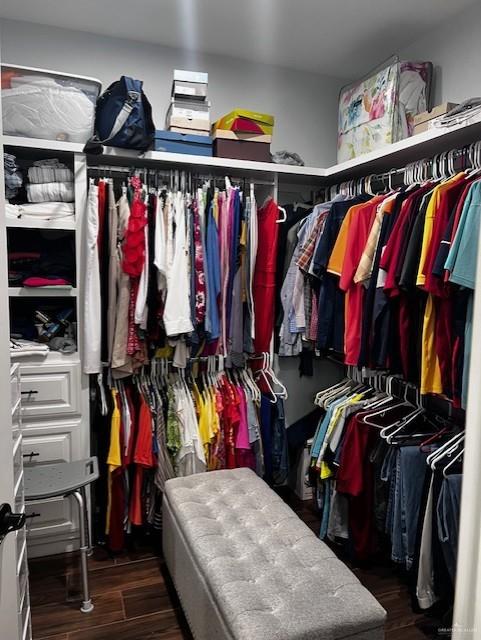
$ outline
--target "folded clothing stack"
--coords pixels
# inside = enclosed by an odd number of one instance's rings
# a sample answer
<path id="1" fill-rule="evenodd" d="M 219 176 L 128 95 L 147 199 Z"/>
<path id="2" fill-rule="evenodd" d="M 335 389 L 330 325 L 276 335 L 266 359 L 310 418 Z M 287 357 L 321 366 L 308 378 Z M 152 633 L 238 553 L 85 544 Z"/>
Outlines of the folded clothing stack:
<path id="1" fill-rule="evenodd" d="M 47 344 L 43 344 L 29 340 L 16 338 L 10 340 L 10 354 L 11 358 L 34 356 L 45 356 L 49 353 L 50 349 Z"/>
<path id="2" fill-rule="evenodd" d="M 29 203 L 18 205 L 7 204 L 5 209 L 6 217 L 12 219 L 29 218 L 40 220 L 56 220 L 66 218 L 74 218 L 74 203 L 60 202 L 42 202 L 40 203 Z"/>
<path id="3" fill-rule="evenodd" d="M 49 159 L 37 161 L 33 163 L 33 166 L 28 169 L 28 178 L 30 183 L 36 184 L 58 182 L 73 182 L 73 172 L 64 164 L 57 159 L 53 159 Z"/>
<path id="4" fill-rule="evenodd" d="M 25 244 L 16 246 L 14 241 L 9 248 L 8 255 L 8 274 L 9 286 L 24 286 L 31 287 L 54 286 L 71 286 L 75 278 L 75 251 L 73 234 L 59 232 L 60 236 L 54 239 L 41 232 L 35 235 L 29 235 L 25 240 Z M 28 250 L 23 249 L 28 245 Z"/>
<path id="5" fill-rule="evenodd" d="M 35 161 L 33 166 L 29 168 L 28 173 L 29 183 L 26 188 L 28 200 L 32 203 L 53 202 L 74 202 L 74 194 L 73 173 L 65 164 L 61 163 L 57 158 Z"/>
<path id="6" fill-rule="evenodd" d="M 4 165 L 5 187 L 6 199 L 15 198 L 23 183 L 23 179 L 16 161 L 16 157 L 13 155 L 8 153 L 4 153 Z"/>

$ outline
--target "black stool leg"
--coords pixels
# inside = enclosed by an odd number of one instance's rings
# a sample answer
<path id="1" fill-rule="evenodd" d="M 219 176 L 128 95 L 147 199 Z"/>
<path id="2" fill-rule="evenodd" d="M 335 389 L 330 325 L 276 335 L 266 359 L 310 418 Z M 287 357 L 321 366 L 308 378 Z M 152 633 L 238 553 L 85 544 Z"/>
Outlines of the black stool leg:
<path id="1" fill-rule="evenodd" d="M 91 600 L 89 592 L 88 571 L 88 560 L 87 556 L 88 552 L 88 547 L 86 529 L 86 508 L 87 506 L 81 491 L 78 489 L 72 493 L 78 504 L 79 510 L 80 547 L 81 574 L 82 580 L 82 584 L 83 602 L 80 610 L 85 613 L 88 613 L 92 611 L 94 607 Z"/>

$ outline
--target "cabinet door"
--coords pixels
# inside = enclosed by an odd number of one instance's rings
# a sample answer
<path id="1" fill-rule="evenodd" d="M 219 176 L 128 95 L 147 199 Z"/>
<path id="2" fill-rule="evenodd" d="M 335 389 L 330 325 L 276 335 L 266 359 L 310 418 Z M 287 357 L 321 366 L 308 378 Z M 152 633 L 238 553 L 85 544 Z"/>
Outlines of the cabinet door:
<path id="1" fill-rule="evenodd" d="M 22 436 L 23 436 L 22 447 L 24 464 L 42 464 L 56 462 L 70 462 L 82 458 L 81 439 L 81 420 L 76 420 L 57 422 L 23 423 Z"/>
<path id="2" fill-rule="evenodd" d="M 32 422 L 23 421 L 22 432 L 22 449 L 24 457 L 24 464 L 31 465 L 42 464 L 54 462 L 68 462 L 82 458 L 81 439 L 81 419 L 76 420 Z M 78 527 L 76 507 L 71 498 L 58 497 L 43 501 L 29 502 L 26 506 L 27 515 L 36 514 L 29 519 L 28 532 L 28 540 L 32 550 L 31 557 L 35 555 L 35 545 L 43 542 L 47 539 L 56 540 L 64 538 L 70 538 L 76 531 Z"/>
<path id="3" fill-rule="evenodd" d="M 24 421 L 35 419 L 41 419 L 47 416 L 55 417 L 79 414 L 80 410 L 80 364 L 74 363 L 64 363 L 66 364 L 21 365 L 21 378 L 22 412 Z"/>

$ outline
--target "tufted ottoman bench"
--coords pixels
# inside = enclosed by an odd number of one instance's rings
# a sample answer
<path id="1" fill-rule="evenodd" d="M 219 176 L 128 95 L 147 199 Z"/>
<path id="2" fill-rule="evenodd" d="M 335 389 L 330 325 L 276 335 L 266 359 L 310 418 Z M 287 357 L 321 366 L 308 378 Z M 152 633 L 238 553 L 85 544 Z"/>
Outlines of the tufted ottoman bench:
<path id="1" fill-rule="evenodd" d="M 169 480 L 166 484 L 163 507 L 163 546 L 166 561 L 195 640 L 334 640 L 342 638 L 375 640 L 384 638 L 385 611 L 345 565 L 334 554 L 261 479 L 247 468 L 206 473 Z"/>

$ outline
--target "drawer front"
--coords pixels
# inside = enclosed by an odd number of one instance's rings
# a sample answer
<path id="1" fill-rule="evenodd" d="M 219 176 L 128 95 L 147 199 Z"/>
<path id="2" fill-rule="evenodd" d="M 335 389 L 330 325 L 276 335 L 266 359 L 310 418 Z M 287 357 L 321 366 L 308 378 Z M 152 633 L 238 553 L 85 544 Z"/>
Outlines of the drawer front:
<path id="1" fill-rule="evenodd" d="M 80 397 L 81 393 L 80 376 L 80 364 L 67 363 L 65 364 L 43 365 L 21 365 L 21 381 L 22 413 L 24 420 L 53 416 L 75 414 L 80 413 Z"/>
<path id="2" fill-rule="evenodd" d="M 16 367 L 14 371 L 11 375 L 10 383 L 11 387 L 11 406 L 13 409 L 16 405 L 20 397 L 20 381 L 18 369 Z"/>
<path id="3" fill-rule="evenodd" d="M 81 439 L 81 420 L 76 420 L 62 422 L 50 423 L 24 423 L 22 431 L 22 449 L 24 465 L 41 464 L 56 462 L 69 462 L 83 458 Z"/>
<path id="4" fill-rule="evenodd" d="M 20 403 L 17 403 L 16 408 L 13 412 L 12 417 L 12 436 L 14 443 L 20 435 L 21 431 L 21 407 Z"/>
<path id="5" fill-rule="evenodd" d="M 13 459 L 14 481 L 14 486 L 16 486 L 19 480 L 23 470 L 22 448 L 23 444 L 22 440 L 22 436 L 20 433 L 14 443 L 13 450 Z"/>
<path id="6" fill-rule="evenodd" d="M 25 511 L 27 518 L 27 540 L 36 540 L 44 538 L 50 538 L 54 539 L 60 536 L 73 533 L 78 527 L 78 519 L 76 513 L 76 505 L 73 498 L 69 497 L 65 498 L 60 497 L 41 501 L 30 502 L 26 504 Z"/>

